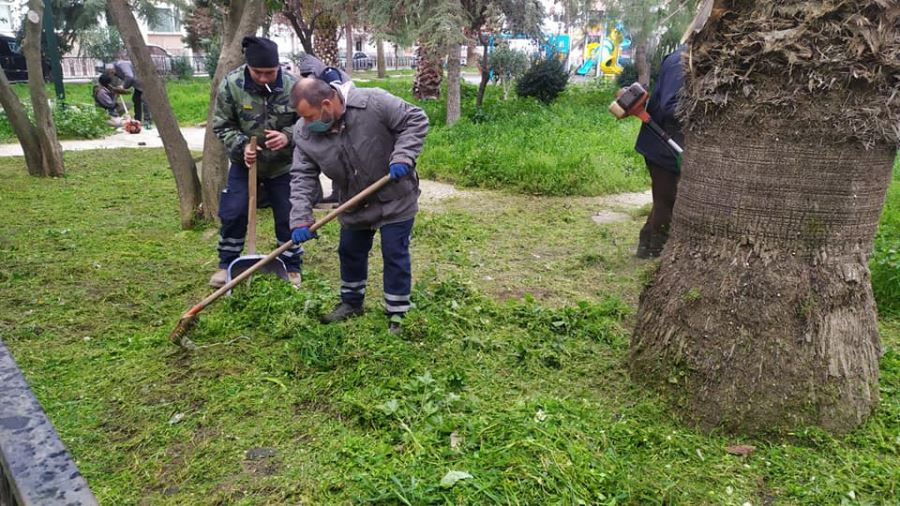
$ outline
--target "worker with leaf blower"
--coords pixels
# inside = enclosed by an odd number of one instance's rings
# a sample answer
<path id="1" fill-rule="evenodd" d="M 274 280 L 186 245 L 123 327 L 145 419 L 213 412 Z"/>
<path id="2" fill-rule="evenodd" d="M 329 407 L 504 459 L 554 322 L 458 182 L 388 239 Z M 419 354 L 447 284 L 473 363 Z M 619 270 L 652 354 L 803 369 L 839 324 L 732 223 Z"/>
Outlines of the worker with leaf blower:
<path id="1" fill-rule="evenodd" d="M 226 284 L 228 265 L 240 256 L 245 244 L 248 214 L 248 167 L 255 162 L 258 170 L 258 187 L 266 197 L 273 211 L 276 238 L 281 245 L 291 240 L 290 223 L 290 186 L 294 123 L 298 120 L 289 96 L 296 79 L 280 69 L 277 45 L 269 39 L 258 37 L 245 37 L 242 42 L 246 63 L 229 73 L 222 81 L 216 99 L 213 130 L 225 147 L 231 161 L 226 187 L 220 195 L 219 214 L 221 225 L 218 247 L 219 267 L 210 280 L 210 287 L 220 287 Z M 279 256 L 285 266 L 290 280 L 296 288 L 301 284 L 301 248 L 295 245 Z M 257 139 L 258 151 L 253 150 L 249 141 L 252 136 Z"/>
<path id="2" fill-rule="evenodd" d="M 339 254 L 341 278 L 341 302 L 332 312 L 322 318 L 325 323 L 337 322 L 362 314 L 368 274 L 368 258 L 376 231 L 380 231 L 383 262 L 384 307 L 389 319 L 388 329 L 395 335 L 402 333 L 402 319 L 410 308 L 411 278 L 410 238 L 415 216 L 418 210 L 419 184 L 415 166 L 428 132 L 429 121 L 423 110 L 377 88 L 360 88 L 313 78 L 299 80 L 290 94 L 300 120 L 294 130 L 294 159 L 291 171 L 292 237 L 297 245 L 314 238 L 312 208 L 318 197 L 320 172 L 332 179 L 342 204 L 388 174 L 392 181 L 372 196 L 340 216 L 341 223 Z"/>
<path id="3" fill-rule="evenodd" d="M 669 142 L 654 131 L 651 123 L 645 122 L 640 129 L 635 148 L 644 158 L 651 177 L 652 196 L 653 202 L 651 211 L 640 233 L 636 256 L 640 258 L 658 257 L 668 239 L 673 210 L 676 198 L 678 181 L 680 177 L 680 154 L 671 147 Z M 683 84 L 683 74 L 681 64 L 681 58 L 685 46 L 681 46 L 663 60 L 656 83 L 648 102 L 646 111 L 655 123 L 678 145 L 683 145 L 684 138 L 676 113 L 679 91 Z"/>

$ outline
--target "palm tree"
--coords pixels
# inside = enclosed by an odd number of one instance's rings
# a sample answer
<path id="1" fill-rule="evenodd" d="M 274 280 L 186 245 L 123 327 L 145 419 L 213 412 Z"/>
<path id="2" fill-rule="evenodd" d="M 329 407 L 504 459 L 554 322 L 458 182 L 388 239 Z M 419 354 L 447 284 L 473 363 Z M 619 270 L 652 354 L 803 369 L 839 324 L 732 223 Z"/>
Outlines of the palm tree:
<path id="1" fill-rule="evenodd" d="M 322 13 L 319 17 L 315 26 L 313 41 L 316 56 L 324 63 L 328 66 L 338 67 L 339 63 L 338 54 L 338 38 L 340 26 L 338 18 L 333 13 Z M 348 65 L 352 63 L 350 59 L 352 55 L 347 55 L 348 61 Z"/>
<path id="2" fill-rule="evenodd" d="M 701 8 L 685 60 L 685 96 L 680 105 L 686 131 L 685 159 L 671 235 L 653 283 L 642 294 L 629 359 L 633 379 L 665 392 L 681 416 L 703 428 L 745 432 L 777 431 L 810 424 L 841 433 L 861 425 L 878 403 L 878 366 L 881 349 L 867 263 L 900 139 L 900 103 L 894 78 L 900 71 L 900 15 L 890 2 L 855 0 L 839 3 L 792 0 L 710 0 Z"/>

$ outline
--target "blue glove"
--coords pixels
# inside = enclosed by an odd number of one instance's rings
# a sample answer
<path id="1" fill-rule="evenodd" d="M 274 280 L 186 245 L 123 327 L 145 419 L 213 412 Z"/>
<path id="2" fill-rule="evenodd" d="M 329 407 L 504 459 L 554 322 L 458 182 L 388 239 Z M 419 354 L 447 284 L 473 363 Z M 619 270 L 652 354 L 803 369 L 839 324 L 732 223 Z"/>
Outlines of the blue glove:
<path id="1" fill-rule="evenodd" d="M 390 175 L 393 180 L 397 180 L 407 175 L 410 170 L 410 166 L 404 163 L 394 163 L 389 166 L 389 171 Z"/>
<path id="2" fill-rule="evenodd" d="M 291 236 L 293 242 L 298 245 L 309 240 L 317 237 L 316 233 L 310 231 L 310 227 L 304 226 L 293 229 Z"/>

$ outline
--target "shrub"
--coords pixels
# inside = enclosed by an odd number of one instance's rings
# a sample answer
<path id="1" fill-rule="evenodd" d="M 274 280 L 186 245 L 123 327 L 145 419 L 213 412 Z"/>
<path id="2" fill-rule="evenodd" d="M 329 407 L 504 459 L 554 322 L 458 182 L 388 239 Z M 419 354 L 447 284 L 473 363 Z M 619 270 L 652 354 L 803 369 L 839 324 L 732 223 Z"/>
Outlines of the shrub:
<path id="1" fill-rule="evenodd" d="M 519 80 L 516 89 L 518 95 L 522 97 L 534 97 L 546 104 L 551 103 L 566 87 L 568 80 L 568 75 L 561 61 L 554 59 L 546 59 L 536 63 L 529 68 Z"/>
<path id="2" fill-rule="evenodd" d="M 85 104 L 67 104 L 65 108 L 53 108 L 53 115 L 59 139 L 91 139 L 102 138 L 113 130 L 106 123 L 108 117 L 106 113 L 91 105 Z M 12 141 L 16 138 L 6 114 L 0 113 L 0 138 Z M 29 118 L 33 120 L 33 111 L 30 103 L 24 102 L 24 107 Z"/>
<path id="3" fill-rule="evenodd" d="M 210 78 L 214 77 L 221 51 L 221 39 L 217 37 L 212 39 L 206 39 L 201 43 L 205 53 L 204 68 Z"/>
<path id="4" fill-rule="evenodd" d="M 181 56 L 171 58 L 171 72 L 174 77 L 180 80 L 190 80 L 193 76 L 193 68 L 191 60 L 186 57 Z"/>

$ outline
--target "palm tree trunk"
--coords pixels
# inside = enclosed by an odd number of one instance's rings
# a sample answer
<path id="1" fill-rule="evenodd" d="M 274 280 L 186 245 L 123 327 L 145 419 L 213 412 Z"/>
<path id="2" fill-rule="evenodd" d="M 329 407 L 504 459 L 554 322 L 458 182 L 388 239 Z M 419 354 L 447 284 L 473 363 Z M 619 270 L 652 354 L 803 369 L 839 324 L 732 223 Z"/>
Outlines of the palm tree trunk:
<path id="1" fill-rule="evenodd" d="M 895 33 L 860 31 L 850 20 L 869 19 L 872 26 L 890 26 L 891 16 L 883 4 L 862 2 L 838 4 L 794 3 L 794 10 L 773 8 L 774 1 L 716 0 L 710 19 L 692 39 L 685 81 L 686 96 L 680 105 L 687 128 L 684 164 L 671 233 L 654 280 L 642 295 L 630 352 L 630 368 L 633 379 L 664 392 L 683 418 L 704 428 L 749 433 L 784 431 L 810 424 L 845 433 L 861 425 L 877 406 L 880 345 L 868 263 L 900 136 L 895 129 L 900 113 L 893 76 L 899 69 L 882 67 L 899 48 Z M 759 51 L 759 34 L 770 34 L 770 51 Z M 781 57 L 792 58 L 793 65 L 786 68 Z M 880 109 L 865 106 L 872 103 L 887 104 Z"/>
<path id="2" fill-rule="evenodd" d="M 52 112 L 49 106 L 45 88 L 41 55 L 42 23 L 44 3 L 42 0 L 29 0 L 28 6 L 29 10 L 25 19 L 25 35 L 22 48 L 27 63 L 29 88 L 34 112 L 37 140 L 40 147 L 42 166 L 41 175 L 49 177 L 60 177 L 64 175 L 64 168 L 63 151 L 58 139 Z"/>
<path id="3" fill-rule="evenodd" d="M 194 161 L 170 105 L 163 82 L 158 75 L 131 8 L 126 0 L 109 0 L 108 5 L 111 14 L 127 48 L 138 77 L 144 88 L 144 94 L 152 112 L 162 140 L 170 167 L 174 175 L 178 194 L 181 225 L 183 229 L 189 229 L 198 215 L 201 198 L 201 188 Z"/>
<path id="4" fill-rule="evenodd" d="M 425 46 L 420 44 L 416 51 L 417 59 L 417 64 L 416 73 L 413 86 L 413 93 L 416 98 L 422 100 L 437 100 L 440 96 L 440 86 L 443 75 L 440 58 L 430 50 L 426 50 Z"/>
<path id="5" fill-rule="evenodd" d="M 338 50 L 338 36 L 339 24 L 336 18 L 329 14 L 322 14 L 317 21 L 313 42 L 316 56 L 327 66 L 335 67 L 339 67 Z M 352 66 L 352 61 L 347 63 Z M 348 59 L 352 56 L 348 54 Z"/>

